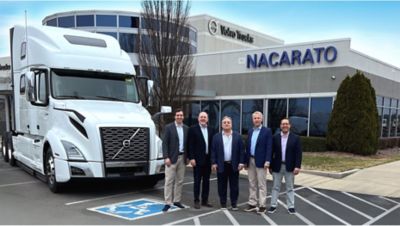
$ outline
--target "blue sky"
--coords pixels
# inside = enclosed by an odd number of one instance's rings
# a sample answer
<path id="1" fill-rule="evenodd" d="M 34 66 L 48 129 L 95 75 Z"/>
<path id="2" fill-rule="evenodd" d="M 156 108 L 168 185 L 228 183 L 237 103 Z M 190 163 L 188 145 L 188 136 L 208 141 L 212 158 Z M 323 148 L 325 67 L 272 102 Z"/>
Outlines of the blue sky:
<path id="1" fill-rule="evenodd" d="M 390 64 L 400 67 L 400 2 L 396 1 L 381 2 L 375 1 L 356 1 L 352 2 L 344 1 L 311 1 L 307 2 L 297 1 L 292 2 L 284 1 L 191 1 L 191 15 L 208 14 L 258 31 L 284 40 L 286 44 L 293 43 L 343 38 L 352 38 L 351 48 Z M 9 55 L 8 40 L 8 29 L 14 24 L 24 24 L 24 11 L 27 10 L 28 18 L 28 24 L 35 25 L 40 25 L 43 18 L 48 15 L 58 12 L 87 9 L 109 9 L 133 11 L 139 12 L 141 8 L 139 1 L 35 1 L 0 1 L 0 57 Z"/>

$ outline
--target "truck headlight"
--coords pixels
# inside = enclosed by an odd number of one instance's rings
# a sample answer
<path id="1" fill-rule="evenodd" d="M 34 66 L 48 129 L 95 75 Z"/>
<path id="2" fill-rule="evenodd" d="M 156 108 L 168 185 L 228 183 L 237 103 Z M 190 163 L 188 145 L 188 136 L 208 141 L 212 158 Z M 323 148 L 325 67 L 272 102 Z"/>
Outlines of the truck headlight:
<path id="1" fill-rule="evenodd" d="M 80 161 L 86 161 L 85 157 L 83 155 L 79 149 L 73 144 L 71 142 L 65 141 L 61 141 L 63 145 L 66 152 L 67 156 L 69 160 Z"/>
<path id="2" fill-rule="evenodd" d="M 156 147 L 158 152 L 157 153 L 157 159 L 159 159 L 163 158 L 162 144 L 162 140 L 157 136 L 156 137 Z"/>

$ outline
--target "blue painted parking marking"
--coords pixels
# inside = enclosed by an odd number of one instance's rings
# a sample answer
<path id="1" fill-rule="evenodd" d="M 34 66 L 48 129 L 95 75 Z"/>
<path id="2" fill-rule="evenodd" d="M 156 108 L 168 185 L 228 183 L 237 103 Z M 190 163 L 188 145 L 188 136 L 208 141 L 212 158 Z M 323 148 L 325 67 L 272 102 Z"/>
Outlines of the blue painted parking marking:
<path id="1" fill-rule="evenodd" d="M 103 214 L 112 216 L 128 220 L 134 220 L 156 215 L 163 213 L 161 209 L 165 206 L 164 202 L 148 199 L 136 199 L 138 200 L 133 200 L 117 203 L 92 208 L 88 208 L 88 210 L 96 212 Z M 176 211 L 180 209 L 172 205 L 168 212 Z"/>

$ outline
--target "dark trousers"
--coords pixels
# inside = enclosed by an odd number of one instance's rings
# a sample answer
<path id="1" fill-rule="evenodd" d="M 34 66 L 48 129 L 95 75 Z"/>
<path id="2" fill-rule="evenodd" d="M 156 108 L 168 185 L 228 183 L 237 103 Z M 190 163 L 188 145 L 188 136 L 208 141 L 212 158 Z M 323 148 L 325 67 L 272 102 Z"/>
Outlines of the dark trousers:
<path id="1" fill-rule="evenodd" d="M 194 200 L 195 202 L 199 202 L 200 190 L 200 186 L 201 188 L 201 199 L 202 203 L 208 203 L 209 189 L 210 181 L 211 167 L 211 163 L 207 163 L 209 164 L 201 165 L 197 165 L 193 168 L 194 182 Z"/>
<path id="2" fill-rule="evenodd" d="M 226 204 L 227 202 L 227 189 L 228 181 L 229 181 L 231 205 L 236 205 L 237 203 L 238 196 L 239 192 L 239 183 L 238 185 L 239 177 L 239 171 L 233 171 L 232 164 L 225 161 L 224 166 L 224 171 L 221 173 L 217 173 L 218 183 L 218 192 L 220 199 L 220 203 L 222 204 Z"/>

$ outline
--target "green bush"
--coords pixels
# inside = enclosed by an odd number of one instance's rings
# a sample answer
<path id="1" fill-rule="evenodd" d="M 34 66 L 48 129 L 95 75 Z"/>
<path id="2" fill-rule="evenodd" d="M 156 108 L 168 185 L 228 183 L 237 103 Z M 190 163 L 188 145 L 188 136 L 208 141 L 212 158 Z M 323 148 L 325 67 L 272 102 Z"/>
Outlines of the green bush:
<path id="1" fill-rule="evenodd" d="M 303 152 L 323 152 L 327 151 L 326 138 L 322 137 L 301 137 L 301 141 L 302 149 Z"/>
<path id="2" fill-rule="evenodd" d="M 328 150 L 333 150 L 353 153 L 363 155 L 371 155 L 377 153 L 378 143 L 378 137 L 379 131 L 378 116 L 376 102 L 375 91 L 370 82 L 370 80 L 365 77 L 362 72 L 357 71 L 355 75 L 351 77 L 347 76 L 338 89 L 337 96 L 328 126 L 327 141 Z"/>
<path id="3" fill-rule="evenodd" d="M 379 141 L 379 149 L 386 149 L 390 148 L 399 147 L 400 145 L 400 138 L 380 138 Z"/>

